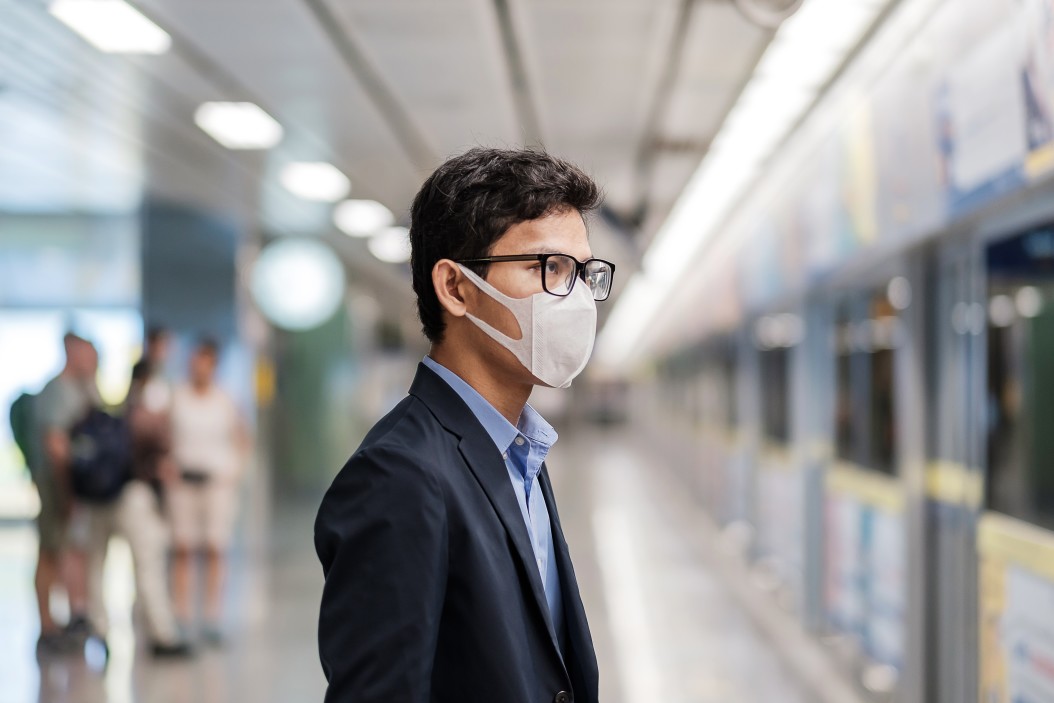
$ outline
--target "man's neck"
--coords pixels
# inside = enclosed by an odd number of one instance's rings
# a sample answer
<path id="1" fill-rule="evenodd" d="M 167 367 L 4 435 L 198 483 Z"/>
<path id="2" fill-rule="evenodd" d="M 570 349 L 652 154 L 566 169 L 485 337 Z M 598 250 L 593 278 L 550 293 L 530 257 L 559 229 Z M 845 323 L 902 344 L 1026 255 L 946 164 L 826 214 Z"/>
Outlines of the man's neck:
<path id="1" fill-rule="evenodd" d="M 472 355 L 454 350 L 445 344 L 432 346 L 429 357 L 458 376 L 474 389 L 515 427 L 534 386 L 509 382 L 501 377 Z"/>

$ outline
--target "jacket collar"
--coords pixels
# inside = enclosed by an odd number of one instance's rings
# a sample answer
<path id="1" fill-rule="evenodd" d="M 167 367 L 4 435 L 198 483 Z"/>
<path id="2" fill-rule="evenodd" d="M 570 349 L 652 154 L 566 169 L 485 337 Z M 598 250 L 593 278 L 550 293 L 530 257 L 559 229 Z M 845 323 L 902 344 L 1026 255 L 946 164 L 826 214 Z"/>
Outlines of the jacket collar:
<path id="1" fill-rule="evenodd" d="M 521 566 L 521 577 L 526 579 L 538 613 L 544 622 L 556 653 L 562 664 L 563 658 L 545 596 L 541 578 L 535 563 L 533 548 L 503 459 L 494 442 L 460 396 L 432 370 L 421 363 L 409 392 L 425 404 L 444 428 L 459 438 L 459 450 L 473 474 L 487 496 L 510 538 Z M 550 510 L 551 520 L 555 518 L 555 505 Z"/>

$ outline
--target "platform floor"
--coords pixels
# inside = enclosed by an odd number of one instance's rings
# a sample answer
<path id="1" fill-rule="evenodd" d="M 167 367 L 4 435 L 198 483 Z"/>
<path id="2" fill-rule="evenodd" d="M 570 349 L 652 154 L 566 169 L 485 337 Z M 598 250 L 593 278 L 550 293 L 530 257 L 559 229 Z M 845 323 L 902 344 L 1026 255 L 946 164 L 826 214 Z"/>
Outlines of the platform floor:
<path id="1" fill-rule="evenodd" d="M 623 433 L 565 430 L 549 461 L 562 517 L 592 628 L 601 670 L 603 702 L 658 701 L 665 703 L 802 703 L 819 699 L 807 692 L 768 639 L 762 635 L 707 556 L 705 538 L 684 518 L 698 511 L 670 473 Z M 33 526 L 8 525 L 0 528 L 0 703 L 217 703 L 231 701 L 281 703 L 322 700 L 324 685 L 315 647 L 315 621 L 322 577 L 311 546 L 312 504 L 271 502 L 258 490 L 255 507 L 251 506 L 245 538 L 235 555 L 229 587 L 229 639 L 221 649 L 205 650 L 192 661 L 159 663 L 136 648 L 129 613 L 133 593 L 128 553 L 117 547 L 108 566 L 110 601 L 115 623 L 111 637 L 112 658 L 103 672 L 92 655 L 55 658 L 38 663 L 34 653 L 37 626 L 32 594 Z"/>

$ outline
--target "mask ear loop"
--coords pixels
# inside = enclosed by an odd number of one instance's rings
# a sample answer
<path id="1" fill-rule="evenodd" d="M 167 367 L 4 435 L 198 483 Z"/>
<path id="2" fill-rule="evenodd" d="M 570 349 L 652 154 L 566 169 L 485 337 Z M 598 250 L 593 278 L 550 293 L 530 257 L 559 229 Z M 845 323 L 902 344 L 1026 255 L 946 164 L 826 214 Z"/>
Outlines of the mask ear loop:
<path id="1" fill-rule="evenodd" d="M 512 307 L 521 305 L 520 301 L 501 292 L 462 264 L 457 265 L 469 280 L 473 282 L 480 290 L 504 305 L 513 315 L 521 335 L 520 339 L 515 339 L 505 334 L 478 317 L 466 311 L 466 316 L 491 337 L 513 352 L 525 367 L 529 367 L 529 359 L 525 361 L 522 353 L 515 348 L 524 344 L 524 331 L 522 322 L 512 309 Z"/>

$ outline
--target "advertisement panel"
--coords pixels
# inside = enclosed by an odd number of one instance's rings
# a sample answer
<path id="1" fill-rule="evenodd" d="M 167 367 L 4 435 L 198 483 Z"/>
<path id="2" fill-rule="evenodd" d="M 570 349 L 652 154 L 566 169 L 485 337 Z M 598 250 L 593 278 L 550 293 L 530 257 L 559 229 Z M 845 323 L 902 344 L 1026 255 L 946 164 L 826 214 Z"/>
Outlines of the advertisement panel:
<path id="1" fill-rule="evenodd" d="M 985 703 L 1039 703 L 1054 700 L 1054 534 L 1024 522 L 995 513 L 988 513 L 981 519 L 978 530 L 978 545 L 980 560 L 980 702 Z"/>
<path id="2" fill-rule="evenodd" d="M 1022 17 L 1009 19 L 949 65 L 936 85 L 934 98 L 941 176 L 946 193 L 948 209 L 953 216 L 968 212 L 1000 195 L 1019 188 L 1025 181 L 1024 165 L 1028 147 L 1025 133 L 1026 113 L 1022 85 L 1023 46 L 1026 34 Z"/>

